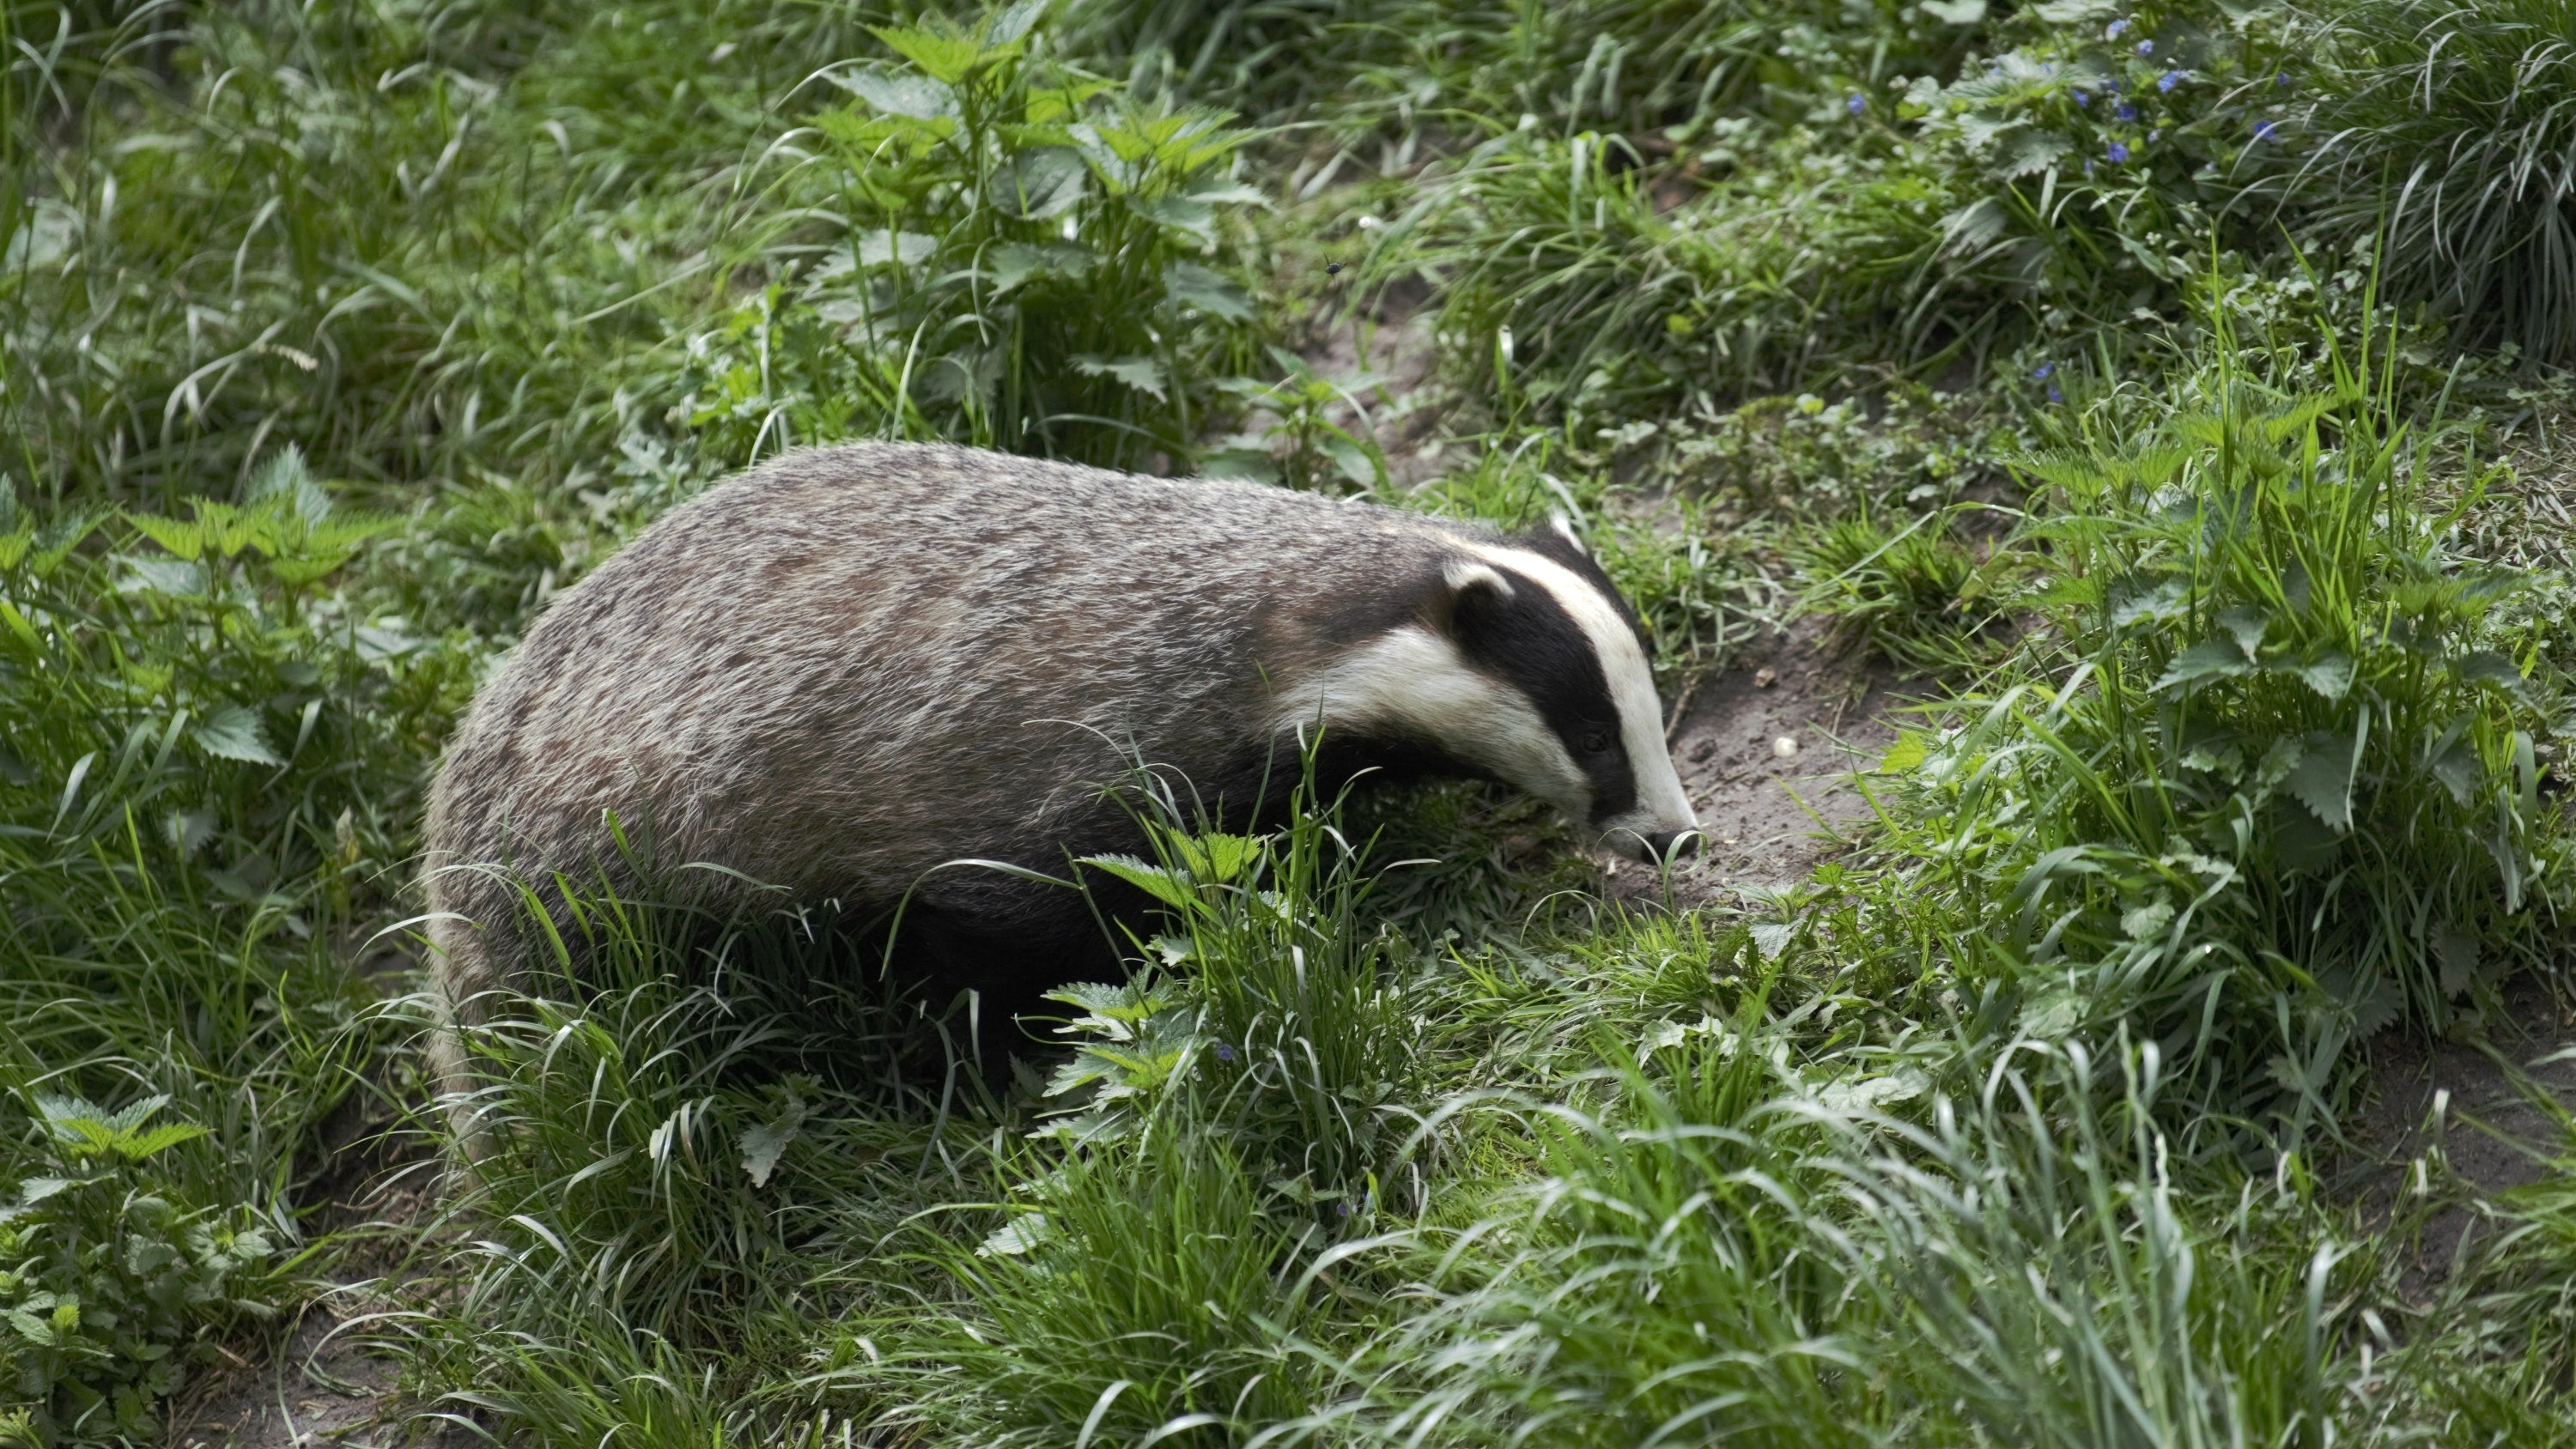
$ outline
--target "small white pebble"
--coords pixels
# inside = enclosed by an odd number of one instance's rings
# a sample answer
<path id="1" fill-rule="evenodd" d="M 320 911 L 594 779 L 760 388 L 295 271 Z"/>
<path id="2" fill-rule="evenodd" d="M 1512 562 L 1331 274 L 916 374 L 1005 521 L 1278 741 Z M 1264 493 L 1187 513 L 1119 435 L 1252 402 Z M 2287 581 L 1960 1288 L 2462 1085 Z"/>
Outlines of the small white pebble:
<path id="1" fill-rule="evenodd" d="M 1786 759 L 1797 755 L 1799 747 L 1797 741 L 1792 737 L 1784 735 L 1776 738 L 1772 744 L 1772 752 L 1776 758 Z"/>
<path id="2" fill-rule="evenodd" d="M 1777 675 L 1773 668 L 1767 666 L 1758 670 L 1754 677 L 1754 682 L 1757 688 L 1770 688 L 1776 681 Z"/>

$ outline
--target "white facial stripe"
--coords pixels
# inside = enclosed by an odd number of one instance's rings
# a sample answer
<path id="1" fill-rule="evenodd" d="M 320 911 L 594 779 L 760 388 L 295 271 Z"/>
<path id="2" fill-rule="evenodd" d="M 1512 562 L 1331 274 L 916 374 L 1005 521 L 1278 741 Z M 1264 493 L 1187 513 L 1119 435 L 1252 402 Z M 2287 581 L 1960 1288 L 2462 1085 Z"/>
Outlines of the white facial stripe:
<path id="1" fill-rule="evenodd" d="M 1524 550 L 1467 544 L 1474 553 L 1542 585 L 1590 639 L 1620 718 L 1622 739 L 1636 779 L 1635 807 L 1602 825 L 1610 838 L 1698 829 L 1698 820 L 1666 747 L 1658 697 L 1647 660 L 1626 620 L 1592 583 L 1550 558 Z"/>
<path id="2" fill-rule="evenodd" d="M 1400 733 L 1434 742 L 1462 759 L 1540 796 L 1580 820 L 1588 807 L 1590 786 L 1558 737 L 1522 693 L 1471 667 L 1451 640 L 1417 624 L 1393 630 L 1281 693 L 1274 731 L 1311 731 L 1319 717 L 1328 728 Z"/>

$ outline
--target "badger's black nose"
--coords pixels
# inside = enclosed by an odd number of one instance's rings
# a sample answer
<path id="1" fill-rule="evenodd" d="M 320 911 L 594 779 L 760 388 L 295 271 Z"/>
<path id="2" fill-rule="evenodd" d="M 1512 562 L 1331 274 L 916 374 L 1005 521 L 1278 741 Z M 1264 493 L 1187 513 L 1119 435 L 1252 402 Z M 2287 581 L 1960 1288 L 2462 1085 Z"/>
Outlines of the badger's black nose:
<path id="1" fill-rule="evenodd" d="M 1703 834 L 1696 830 L 1675 832 L 1660 832 L 1648 834 L 1645 839 L 1648 849 L 1657 860 L 1678 860 L 1698 854 L 1704 842 Z"/>

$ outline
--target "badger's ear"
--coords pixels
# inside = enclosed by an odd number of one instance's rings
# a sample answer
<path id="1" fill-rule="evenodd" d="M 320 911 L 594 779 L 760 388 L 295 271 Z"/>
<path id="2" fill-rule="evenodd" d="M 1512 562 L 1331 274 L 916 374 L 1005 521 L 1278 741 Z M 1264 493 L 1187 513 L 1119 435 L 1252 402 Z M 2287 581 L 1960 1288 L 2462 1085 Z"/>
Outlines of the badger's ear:
<path id="1" fill-rule="evenodd" d="M 1434 589 L 1429 611 L 1433 625 L 1442 632 L 1454 636 L 1471 624 L 1477 617 L 1509 601 L 1516 591 L 1507 576 L 1489 565 L 1470 558 L 1453 558 L 1445 564 L 1438 586 Z"/>

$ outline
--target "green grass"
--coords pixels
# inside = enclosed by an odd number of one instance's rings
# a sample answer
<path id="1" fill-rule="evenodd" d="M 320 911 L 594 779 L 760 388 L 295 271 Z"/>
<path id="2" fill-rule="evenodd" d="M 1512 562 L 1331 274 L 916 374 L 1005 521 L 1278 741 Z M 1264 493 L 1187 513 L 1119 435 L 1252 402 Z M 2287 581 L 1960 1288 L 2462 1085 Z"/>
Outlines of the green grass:
<path id="1" fill-rule="evenodd" d="M 2575 1161 L 2558 1104 L 2530 1184 L 2496 1195 L 2372 1136 L 2375 1047 L 2470 1035 L 2565 982 L 2565 415 L 2563 121 L 2552 8 L 1661 4 L 819 5 L 20 4 L 0 18 L 0 1187 L 0 1443 L 151 1443 L 218 1364 L 281 1353 L 281 1328 L 335 1284 L 400 1364 L 387 1421 L 529 1444 L 2523 1444 L 2568 1438 Z M 854 944 L 804 919 L 701 920 L 650 898 L 571 891 L 593 970 L 536 969 L 470 1036 L 480 1160 L 396 1221 L 350 1221 L 369 1178 L 435 1179 L 453 1127 L 422 1080 L 412 864 L 425 773 L 476 683 L 550 595 L 707 481 L 786 447 L 860 436 L 937 438 L 1135 467 L 1218 470 L 1518 528 L 1566 514 L 1642 611 L 1670 701 L 1801 612 L 1925 692 L 1865 784 L 1878 815 L 1855 848 L 1763 892 L 1605 877 L 1544 808 L 1478 784 L 1308 800 L 1268 837 L 1207 836 L 1170 800 L 1147 858 L 1090 862 L 1163 903 L 1127 977 L 1062 992 L 1056 1044 L 1009 1069 L 960 1055 L 957 1025 L 880 998 Z M 1408 401 L 1318 350 L 1387 309 L 1424 312 L 1439 366 Z M 2426 1275 L 2430 1222 L 2455 1206 L 2485 1227 L 2453 1270 Z"/>

